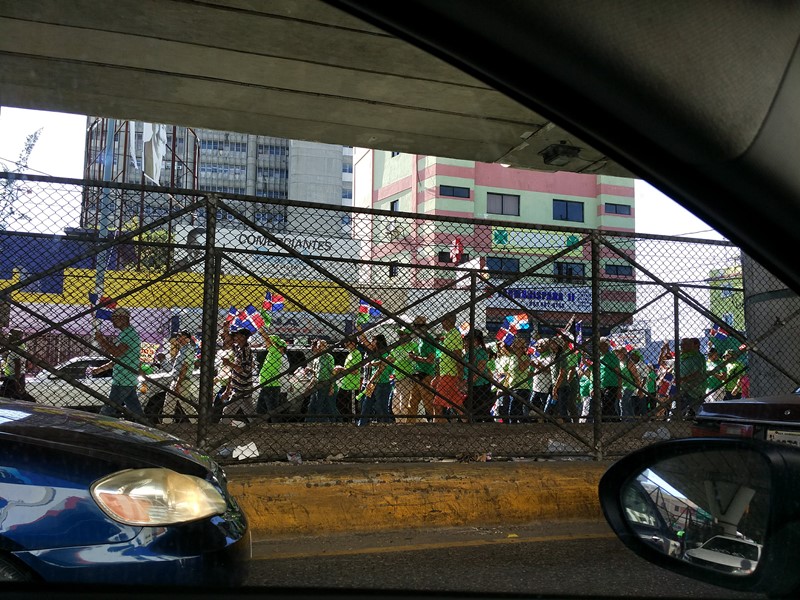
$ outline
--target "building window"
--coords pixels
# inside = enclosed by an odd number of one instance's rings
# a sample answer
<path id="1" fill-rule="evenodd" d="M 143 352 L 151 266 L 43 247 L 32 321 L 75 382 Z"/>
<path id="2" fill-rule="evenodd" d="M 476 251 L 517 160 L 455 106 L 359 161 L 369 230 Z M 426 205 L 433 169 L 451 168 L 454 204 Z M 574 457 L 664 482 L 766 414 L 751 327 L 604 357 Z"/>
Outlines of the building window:
<path id="1" fill-rule="evenodd" d="M 607 275 L 618 276 L 625 276 L 629 277 L 633 275 L 633 269 L 631 265 L 627 265 L 607 264 L 605 267 L 605 272 Z"/>
<path id="2" fill-rule="evenodd" d="M 345 199 L 351 199 L 353 198 L 353 194 L 352 190 L 346 189 L 342 191 L 342 198 Z"/>
<path id="3" fill-rule="evenodd" d="M 491 272 L 519 272 L 519 259 L 515 258 L 495 257 L 486 257 L 486 269 Z"/>
<path id="4" fill-rule="evenodd" d="M 553 199 L 553 220 L 579 222 L 584 222 L 584 204 L 582 202 Z"/>
<path id="5" fill-rule="evenodd" d="M 454 186 L 444 185 L 439 185 L 439 195 L 442 196 L 454 197 L 463 198 L 470 198 L 470 194 L 471 192 L 470 188 Z"/>
<path id="6" fill-rule="evenodd" d="M 516 195 L 493 193 L 487 193 L 487 213 L 514 216 L 520 216 L 520 196 Z"/>
<path id="7" fill-rule="evenodd" d="M 399 212 L 399 200 L 395 200 L 390 203 L 390 211 L 395 212 Z"/>
<path id="8" fill-rule="evenodd" d="M 389 277 L 392 278 L 397 277 L 399 274 L 399 265 L 395 263 L 393 263 L 389 265 Z"/>
<path id="9" fill-rule="evenodd" d="M 449 250 L 445 250 L 440 252 L 439 250 L 437 260 L 441 263 L 452 264 Z M 462 264 L 470 260 L 470 255 L 466 253 L 463 253 L 460 260 L 459 264 Z"/>
<path id="10" fill-rule="evenodd" d="M 582 280 L 585 276 L 585 265 L 581 263 L 563 262 L 555 262 L 553 265 L 553 272 L 556 282 L 571 282 L 574 280 Z"/>
<path id="11" fill-rule="evenodd" d="M 608 214 L 631 215 L 631 206 L 629 205 L 610 203 L 605 203 L 605 213 Z"/>
<path id="12" fill-rule="evenodd" d="M 352 173 L 353 171 L 353 167 L 352 163 L 343 163 L 342 166 L 342 172 L 345 173 Z"/>

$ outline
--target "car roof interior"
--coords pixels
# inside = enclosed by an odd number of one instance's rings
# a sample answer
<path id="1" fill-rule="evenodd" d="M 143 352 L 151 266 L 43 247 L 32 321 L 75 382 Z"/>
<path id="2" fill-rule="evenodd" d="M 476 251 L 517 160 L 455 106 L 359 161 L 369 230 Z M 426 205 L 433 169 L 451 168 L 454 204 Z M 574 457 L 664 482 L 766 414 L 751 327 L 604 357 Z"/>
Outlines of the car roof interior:
<path id="1" fill-rule="evenodd" d="M 331 4 L 422 47 L 557 123 L 655 186 L 728 237 L 796 292 L 800 291 L 800 272 L 789 249 L 800 224 L 800 169 L 795 165 L 800 134 L 800 64 L 797 47 L 800 30 L 800 4 L 789 2 L 704 1 L 678 2 L 531 2 L 511 0 L 499 4 L 475 0 L 461 0 L 457 3 L 408 0 L 402 3 L 371 2 L 367 0 L 327 0 Z"/>

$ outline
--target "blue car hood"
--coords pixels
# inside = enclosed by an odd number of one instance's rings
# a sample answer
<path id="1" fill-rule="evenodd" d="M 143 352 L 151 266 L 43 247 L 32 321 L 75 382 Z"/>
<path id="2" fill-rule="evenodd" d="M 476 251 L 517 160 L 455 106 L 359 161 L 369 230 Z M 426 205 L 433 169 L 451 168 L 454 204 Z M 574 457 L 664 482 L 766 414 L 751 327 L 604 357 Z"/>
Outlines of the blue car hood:
<path id="1" fill-rule="evenodd" d="M 113 456 L 119 461 L 129 463 L 131 468 L 147 465 L 167 467 L 183 473 L 195 474 L 204 477 L 209 472 L 217 474 L 218 467 L 212 459 L 197 449 L 177 438 L 159 430 L 124 420 L 73 410 L 42 406 L 30 403 L 0 400 L 0 436 L 7 434 L 47 444 L 56 444 L 68 447 L 80 453 Z"/>

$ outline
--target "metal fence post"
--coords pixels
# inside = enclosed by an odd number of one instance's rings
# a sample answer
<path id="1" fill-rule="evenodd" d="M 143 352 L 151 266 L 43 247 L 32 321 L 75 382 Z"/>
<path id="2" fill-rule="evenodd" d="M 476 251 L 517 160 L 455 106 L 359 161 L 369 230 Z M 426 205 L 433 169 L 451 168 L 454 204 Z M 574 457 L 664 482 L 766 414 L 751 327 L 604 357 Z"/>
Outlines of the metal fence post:
<path id="1" fill-rule="evenodd" d="M 468 364 L 475 366 L 475 357 L 474 346 L 471 342 L 473 338 L 475 327 L 475 320 L 476 316 L 475 311 L 476 295 L 476 274 L 474 270 L 470 274 L 470 295 L 469 318 L 469 332 L 467 336 L 468 346 Z M 469 372 L 467 382 L 467 408 L 468 420 L 470 423 L 474 422 L 474 412 L 475 408 L 474 395 L 474 391 L 475 373 Z"/>
<path id="2" fill-rule="evenodd" d="M 591 260 L 592 312 L 591 318 L 592 324 L 592 397 L 590 404 L 590 411 L 593 423 L 593 442 L 596 461 L 603 459 L 603 451 L 601 443 L 602 429 L 602 406 L 600 372 L 600 362 L 601 358 L 599 349 L 600 331 L 600 283 L 599 279 L 600 269 L 600 232 L 596 230 L 591 233 L 590 240 Z"/>
<path id="3" fill-rule="evenodd" d="M 675 399 L 676 411 L 680 412 L 681 399 L 680 401 L 682 387 L 681 382 L 682 378 L 680 364 L 680 325 L 679 320 L 680 300 L 678 290 L 680 289 L 676 286 L 673 296 L 674 310 L 674 359 L 675 391 Z M 670 416 L 672 401 L 668 394 L 668 405 L 667 415 Z M 681 413 L 680 418 L 684 417 Z"/>
<path id="4" fill-rule="evenodd" d="M 200 369 L 197 444 L 199 448 L 204 448 L 207 442 L 214 392 L 214 367 L 217 332 L 219 288 L 221 259 L 221 255 L 216 249 L 215 241 L 218 197 L 214 194 L 207 196 L 206 213 L 206 224 L 202 318 L 202 340 L 200 360 Z"/>

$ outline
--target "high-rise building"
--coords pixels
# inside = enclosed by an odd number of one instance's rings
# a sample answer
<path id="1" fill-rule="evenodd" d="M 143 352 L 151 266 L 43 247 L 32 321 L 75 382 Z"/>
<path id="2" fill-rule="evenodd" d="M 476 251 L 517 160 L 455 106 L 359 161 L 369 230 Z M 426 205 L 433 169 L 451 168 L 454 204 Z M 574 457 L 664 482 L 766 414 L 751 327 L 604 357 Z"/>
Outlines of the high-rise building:
<path id="1" fill-rule="evenodd" d="M 338 206 L 352 203 L 352 149 L 348 147 L 256 135 L 90 117 L 87 128 L 85 178 L 95 180 L 108 180 L 123 183 L 159 185 L 174 188 L 320 203 Z M 256 222 L 272 231 L 290 233 L 324 233 L 313 231 L 313 224 L 301 219 L 292 219 L 291 210 L 271 208 L 263 211 L 250 203 L 241 205 Z M 123 228 L 131 219 L 155 219 L 166 215 L 172 209 L 167 196 L 160 201 L 151 199 L 145 203 L 132 200 L 116 210 L 109 229 Z M 91 229 L 98 229 L 101 217 L 98 198 L 86 197 L 83 204 L 81 226 Z M 229 222 L 220 226 L 237 227 L 231 215 L 218 215 Z M 113 151 L 107 152 L 107 141 L 113 134 Z M 107 173 L 106 164 L 110 160 L 111 166 Z"/>

